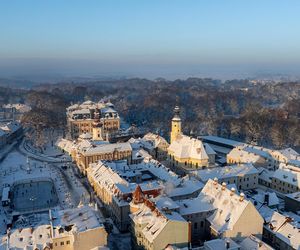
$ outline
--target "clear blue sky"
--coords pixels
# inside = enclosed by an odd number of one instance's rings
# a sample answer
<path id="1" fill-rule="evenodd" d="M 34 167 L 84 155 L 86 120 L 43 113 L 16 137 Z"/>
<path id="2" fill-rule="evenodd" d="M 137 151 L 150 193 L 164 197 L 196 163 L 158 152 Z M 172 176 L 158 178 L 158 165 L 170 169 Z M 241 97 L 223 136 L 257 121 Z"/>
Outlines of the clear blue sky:
<path id="1" fill-rule="evenodd" d="M 0 74 L 78 74 L 124 74 L 148 77 L 187 74 L 196 75 L 206 69 L 219 71 L 238 68 L 242 71 L 253 69 L 278 69 L 297 68 L 300 64 L 300 0 L 149 0 L 97 0 L 93 1 L 59 0 L 2 0 L 0 4 Z"/>

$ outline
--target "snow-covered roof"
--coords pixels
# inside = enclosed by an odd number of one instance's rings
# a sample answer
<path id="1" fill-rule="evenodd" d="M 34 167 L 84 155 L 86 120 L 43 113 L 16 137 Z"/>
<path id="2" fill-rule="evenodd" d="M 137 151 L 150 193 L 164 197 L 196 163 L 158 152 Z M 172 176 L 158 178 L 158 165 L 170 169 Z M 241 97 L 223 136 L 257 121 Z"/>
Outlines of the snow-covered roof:
<path id="1" fill-rule="evenodd" d="M 161 195 L 155 198 L 151 199 L 155 204 L 157 208 L 161 210 L 163 209 L 174 210 L 178 210 L 180 206 L 179 207 L 178 203 L 177 203 L 167 196 L 163 195 Z"/>
<path id="2" fill-rule="evenodd" d="M 19 122 L 13 121 L 15 122 L 11 122 L 4 124 L 0 125 L 0 129 L 8 133 L 13 133 L 20 129 L 21 128 L 21 124 Z"/>
<path id="3" fill-rule="evenodd" d="M 259 169 L 258 167 L 259 174 L 259 178 L 265 181 L 270 183 L 272 182 L 272 178 L 274 173 L 274 171 L 271 171 L 265 168 L 260 167 Z"/>
<path id="4" fill-rule="evenodd" d="M 38 249 L 44 249 L 45 246 L 50 246 L 50 243 L 52 243 L 52 240 L 50 236 L 51 234 L 51 228 L 50 224 L 42 224 L 44 225 L 40 225 L 33 227 L 28 227 L 19 229 L 15 229 L 10 232 L 9 243 L 9 249 L 36 249 L 33 247 L 38 247 Z M 7 241 L 7 236 L 6 236 L 2 238 L 2 242 L 0 244 L 0 250 L 4 250 L 8 249 L 7 244 L 4 240 L 6 239 Z M 29 247 L 32 246 L 32 248 L 26 248 Z"/>
<path id="5" fill-rule="evenodd" d="M 204 250 L 239 250 L 240 248 L 238 244 L 229 238 L 226 238 L 222 239 L 216 239 L 208 241 L 207 240 L 204 244 Z"/>
<path id="6" fill-rule="evenodd" d="M 79 137 L 79 138 L 84 139 L 91 139 L 92 137 L 92 135 L 90 133 L 86 132 L 84 133 L 82 133 Z"/>
<path id="7" fill-rule="evenodd" d="M 269 207 L 278 206 L 279 204 L 279 200 L 275 192 L 267 192 L 261 193 L 261 192 L 252 196 L 253 199 L 261 204 L 265 203 L 266 199 L 267 196 L 268 198 L 268 204 L 265 205 L 268 205 Z"/>
<path id="8" fill-rule="evenodd" d="M 161 210 L 157 209 L 157 208 L 152 211 L 151 210 L 147 205 L 143 204 L 141 204 L 138 211 L 130 215 L 130 216 L 135 223 L 135 224 L 140 225 L 138 224 L 143 225 L 142 228 L 143 228 L 141 232 L 144 236 L 149 242 L 153 242 L 159 234 L 163 231 L 167 224 L 172 222 L 173 221 L 181 222 L 187 224 L 186 220 L 179 214 L 176 212 L 168 210 L 164 211 L 163 209 Z M 174 238 L 177 235 L 173 235 Z"/>
<path id="9" fill-rule="evenodd" d="M 299 153 L 293 149 L 291 148 L 286 148 L 278 151 L 283 154 L 283 155 L 289 159 L 291 159 L 296 156 L 299 156 Z"/>
<path id="10" fill-rule="evenodd" d="M 169 145 L 167 141 L 162 137 L 156 134 L 150 133 L 150 132 L 146 134 L 143 138 L 143 139 L 147 141 L 151 141 L 154 142 L 154 147 L 157 147 L 162 143 L 166 145 Z"/>
<path id="11" fill-rule="evenodd" d="M 31 110 L 31 107 L 25 104 L 15 103 L 17 104 L 7 104 L 2 106 L 5 108 L 14 108 L 18 111 L 22 113 L 23 113 L 27 112 Z"/>
<path id="12" fill-rule="evenodd" d="M 287 196 L 289 198 L 297 201 L 300 202 L 300 192 L 297 192 L 288 194 L 284 195 Z"/>
<path id="13" fill-rule="evenodd" d="M 211 225 L 216 231 L 220 233 L 224 232 L 233 228 L 235 224 L 243 213 L 247 206 L 253 206 L 253 204 L 240 195 L 238 195 L 233 191 L 226 188 L 226 183 L 224 186 L 217 183 L 217 182 L 210 179 L 206 184 L 202 190 L 201 193 L 207 196 L 211 199 L 211 204 L 216 208 L 215 212 L 207 219 L 210 221 Z"/>
<path id="14" fill-rule="evenodd" d="M 201 193 L 195 198 L 193 198 L 181 200 L 176 201 L 177 203 L 180 207 L 180 214 L 184 216 L 187 215 L 196 214 L 198 213 L 212 211 L 216 209 L 211 202 L 213 200 L 208 196 L 205 195 Z"/>
<path id="15" fill-rule="evenodd" d="M 255 163 L 259 161 L 262 158 L 266 160 L 273 160 L 273 156 L 270 154 L 270 150 L 262 147 L 260 147 L 244 144 L 245 145 L 235 147 L 235 148 L 231 150 L 227 156 L 228 157 L 230 158 L 239 159 L 239 161 L 243 163 L 250 162 Z"/>
<path id="16" fill-rule="evenodd" d="M 201 138 L 206 141 L 209 142 L 213 143 L 214 142 L 233 147 L 244 144 L 241 142 L 236 141 L 229 139 L 224 138 L 216 136 L 209 135 L 207 136 L 202 136 Z"/>
<path id="17" fill-rule="evenodd" d="M 208 160 L 208 156 L 204 146 L 202 142 L 200 140 L 183 135 L 179 135 L 171 144 L 168 149 L 168 150 L 172 152 L 176 158 L 180 158 L 200 160 Z"/>
<path id="18" fill-rule="evenodd" d="M 209 179 L 214 179 L 215 177 L 219 179 L 223 179 L 237 176 L 242 177 L 246 175 L 254 174 L 258 174 L 258 170 L 250 163 L 246 163 L 244 164 L 239 164 L 230 166 L 210 168 L 201 170 L 194 171 L 195 175 L 203 182 L 205 182 Z"/>
<path id="19" fill-rule="evenodd" d="M 5 136 L 7 134 L 4 130 L 0 128 L 0 137 Z"/>
<path id="20" fill-rule="evenodd" d="M 131 137 L 128 141 L 131 145 L 133 149 L 139 149 L 143 148 L 150 151 L 154 149 L 154 142 L 147 140 L 139 138 L 138 139 L 132 138 Z"/>
<path id="21" fill-rule="evenodd" d="M 115 143 L 96 145 L 92 146 L 88 148 L 83 149 L 81 152 L 83 155 L 88 156 L 106 153 L 111 153 L 115 151 L 120 151 L 118 152 L 127 151 L 132 151 L 132 149 L 130 145 L 130 143 L 126 142 L 122 143 Z"/>
<path id="22" fill-rule="evenodd" d="M 274 178 L 275 178 L 291 185 L 296 186 L 299 188 L 300 188 L 300 171 L 295 168 L 293 170 L 293 168 L 289 166 L 284 166 L 282 165 L 274 172 L 273 177 Z"/>
<path id="23" fill-rule="evenodd" d="M 295 249 L 299 249 L 300 245 L 300 233 L 298 227 L 294 226 L 291 221 L 290 218 L 284 216 L 279 213 L 274 211 L 272 215 L 269 219 L 269 224 L 265 226 L 268 227 L 276 236 L 277 237 L 283 241 L 288 245 Z"/>
<path id="24" fill-rule="evenodd" d="M 61 138 L 57 140 L 56 145 L 57 146 L 65 151 L 69 153 L 71 153 L 72 149 L 74 145 L 72 141 L 65 139 Z"/>
<path id="25" fill-rule="evenodd" d="M 246 238 L 239 244 L 241 248 L 239 249 L 242 250 L 273 250 L 273 248 L 258 238 L 253 235 L 250 235 L 250 236 Z"/>
<path id="26" fill-rule="evenodd" d="M 90 119 L 92 114 L 96 109 L 100 110 L 101 114 L 105 117 L 105 114 L 112 113 L 114 114 L 114 117 L 118 117 L 118 114 L 116 110 L 114 109 L 112 104 L 110 103 L 106 103 L 100 102 L 96 103 L 91 101 L 86 101 L 81 104 L 76 104 L 71 106 L 67 108 L 68 117 L 72 119 L 73 118 L 77 119 L 80 118 L 85 115 Z"/>
<path id="27" fill-rule="evenodd" d="M 65 210 L 61 210 L 52 212 L 53 224 L 54 229 L 53 232 L 54 233 L 53 237 L 62 237 L 63 235 L 67 235 L 73 232 L 81 232 L 100 227 L 104 227 L 102 223 L 95 214 L 95 210 L 88 206 L 81 206 L 79 207 Z M 66 230 L 66 227 L 70 227 L 69 230 Z"/>
<path id="28" fill-rule="evenodd" d="M 147 158 L 151 159 L 152 157 L 148 152 L 143 149 L 139 149 L 137 150 L 133 150 L 132 155 L 132 160 L 144 159 Z"/>
<path id="29" fill-rule="evenodd" d="M 165 193 L 170 197 L 173 199 L 177 199 L 182 197 L 183 196 L 192 196 L 203 188 L 204 184 L 198 180 L 194 178 L 188 177 L 190 176 L 184 176 L 186 177 L 181 178 L 180 184 L 177 186 L 175 186 L 171 183 L 166 183 L 165 188 Z"/>
<path id="30" fill-rule="evenodd" d="M 5 201 L 9 200 L 9 197 L 10 187 L 4 187 L 2 191 L 2 202 Z"/>

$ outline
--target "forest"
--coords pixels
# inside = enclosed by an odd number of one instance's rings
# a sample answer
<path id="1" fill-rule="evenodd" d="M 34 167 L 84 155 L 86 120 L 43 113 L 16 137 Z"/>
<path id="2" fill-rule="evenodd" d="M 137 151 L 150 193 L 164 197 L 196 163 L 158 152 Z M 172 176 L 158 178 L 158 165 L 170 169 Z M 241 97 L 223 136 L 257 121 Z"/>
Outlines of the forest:
<path id="1" fill-rule="evenodd" d="M 270 147 L 279 148 L 291 146 L 300 149 L 300 82 L 270 82 L 266 83 L 243 80 L 220 81 L 208 78 L 189 78 L 185 80 L 179 80 L 169 81 L 161 78 L 153 80 L 135 78 L 131 79 L 75 82 L 64 82 L 34 85 L 29 89 L 24 89 L 4 87 L 0 87 L 0 104 L 19 102 L 29 104 L 33 109 L 24 116 L 22 122 L 27 126 L 38 126 L 44 128 L 64 128 L 66 124 L 65 110 L 68 105 L 86 100 L 109 100 L 114 103 L 117 110 L 126 122 L 160 134 L 168 138 L 174 105 L 180 106 L 184 132 L 192 136 L 197 136 L 210 134 Z"/>

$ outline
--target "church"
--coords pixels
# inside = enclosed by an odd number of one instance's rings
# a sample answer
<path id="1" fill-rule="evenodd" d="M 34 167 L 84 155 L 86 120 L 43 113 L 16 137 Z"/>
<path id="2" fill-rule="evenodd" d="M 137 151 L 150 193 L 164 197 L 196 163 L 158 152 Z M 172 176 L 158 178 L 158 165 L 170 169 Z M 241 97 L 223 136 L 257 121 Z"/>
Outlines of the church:
<path id="1" fill-rule="evenodd" d="M 174 116 L 172 120 L 171 125 L 170 145 L 168 148 L 168 159 L 172 167 L 181 168 L 185 170 L 189 170 L 206 168 L 210 166 L 215 164 L 215 157 L 216 153 L 208 144 L 204 143 L 200 140 L 187 136 L 182 133 L 181 126 L 180 110 L 177 105 L 174 110 Z"/>

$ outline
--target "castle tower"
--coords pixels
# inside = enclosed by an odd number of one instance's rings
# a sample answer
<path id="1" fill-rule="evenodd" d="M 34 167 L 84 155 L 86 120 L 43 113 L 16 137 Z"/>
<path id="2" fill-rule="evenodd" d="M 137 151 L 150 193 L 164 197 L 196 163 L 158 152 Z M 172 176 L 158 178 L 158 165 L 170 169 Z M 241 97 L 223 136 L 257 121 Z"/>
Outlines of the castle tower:
<path id="1" fill-rule="evenodd" d="M 177 105 L 174 109 L 174 116 L 172 120 L 171 127 L 171 132 L 170 143 L 172 143 L 176 139 L 178 135 L 181 135 L 181 122 L 180 113 L 180 109 Z"/>
<path id="2" fill-rule="evenodd" d="M 102 133 L 103 133 L 102 126 L 103 125 L 100 120 L 100 115 L 98 110 L 96 110 L 95 113 L 95 121 L 93 122 L 92 135 L 92 139 L 94 140 L 101 141 L 103 140 Z"/>

